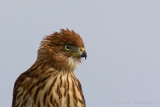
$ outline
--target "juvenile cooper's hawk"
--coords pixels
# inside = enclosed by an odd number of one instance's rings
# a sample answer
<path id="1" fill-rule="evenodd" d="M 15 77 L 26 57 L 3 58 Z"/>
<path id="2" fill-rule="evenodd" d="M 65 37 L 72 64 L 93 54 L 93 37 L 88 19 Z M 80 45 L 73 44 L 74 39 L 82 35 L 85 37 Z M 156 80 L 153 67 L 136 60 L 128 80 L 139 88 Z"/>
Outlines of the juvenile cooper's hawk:
<path id="1" fill-rule="evenodd" d="M 81 60 L 82 57 L 87 57 L 86 51 L 84 49 L 84 44 L 81 37 L 76 33 L 72 30 L 71 31 L 67 29 L 66 30 L 62 29 L 61 30 L 60 32 L 56 32 L 48 36 L 47 36 L 42 40 L 41 45 L 38 51 L 38 56 L 36 62 L 25 72 L 20 75 L 15 82 L 13 96 L 12 107 L 86 107 L 84 98 L 80 82 L 78 80 L 74 75 L 74 71 L 78 64 Z"/>

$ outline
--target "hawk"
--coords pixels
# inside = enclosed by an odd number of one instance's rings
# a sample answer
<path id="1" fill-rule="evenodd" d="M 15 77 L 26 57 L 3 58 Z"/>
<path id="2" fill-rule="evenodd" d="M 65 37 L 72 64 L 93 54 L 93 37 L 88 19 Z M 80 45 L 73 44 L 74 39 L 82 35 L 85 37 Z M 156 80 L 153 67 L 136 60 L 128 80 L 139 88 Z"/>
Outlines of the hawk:
<path id="1" fill-rule="evenodd" d="M 14 85 L 12 107 L 86 107 L 84 96 L 83 94 L 81 85 L 78 79 L 74 76 L 74 71 L 79 63 L 81 62 L 81 58 L 84 57 L 86 60 L 87 54 L 84 48 L 84 44 L 82 38 L 76 33 L 72 30 L 66 29 L 61 29 L 61 31 L 60 32 L 56 32 L 50 35 L 45 37 L 42 41 L 39 49 L 37 59 L 33 65 L 25 72 L 20 75 L 17 79 Z"/>

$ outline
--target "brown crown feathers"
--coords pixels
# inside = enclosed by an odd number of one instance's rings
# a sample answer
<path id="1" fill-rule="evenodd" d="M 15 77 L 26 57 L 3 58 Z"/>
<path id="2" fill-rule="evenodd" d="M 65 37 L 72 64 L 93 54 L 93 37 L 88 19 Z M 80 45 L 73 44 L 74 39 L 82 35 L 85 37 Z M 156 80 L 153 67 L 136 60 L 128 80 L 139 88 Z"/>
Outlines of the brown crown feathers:
<path id="1" fill-rule="evenodd" d="M 65 45 L 70 45 L 78 47 L 80 47 L 84 48 L 84 44 L 82 39 L 79 34 L 75 33 L 72 29 L 71 31 L 68 29 L 61 29 L 61 31 L 60 32 L 56 32 L 48 36 L 47 36 L 42 40 L 41 45 L 38 51 L 38 57 L 36 62 L 42 62 L 43 60 L 43 63 L 48 63 L 56 69 L 59 70 L 65 70 L 72 71 L 76 68 L 77 64 L 77 63 L 81 62 L 81 57 L 73 56 L 70 53 L 70 51 L 66 51 L 64 48 Z M 83 56 L 86 57 L 86 54 Z"/>

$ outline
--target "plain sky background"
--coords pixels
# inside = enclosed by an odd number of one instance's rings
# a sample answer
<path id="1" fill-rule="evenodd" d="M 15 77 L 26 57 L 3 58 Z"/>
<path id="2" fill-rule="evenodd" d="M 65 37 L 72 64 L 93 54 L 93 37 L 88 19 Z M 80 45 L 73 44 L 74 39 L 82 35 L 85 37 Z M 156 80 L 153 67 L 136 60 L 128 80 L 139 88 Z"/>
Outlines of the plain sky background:
<path id="1" fill-rule="evenodd" d="M 83 63 L 79 65 L 78 69 L 75 72 L 77 77 L 81 82 L 86 101 L 87 107 L 160 107 L 160 0 L 24 0 L 1 0 L 0 3 L 0 107 L 11 107 L 13 86 L 16 79 L 20 74 L 30 68 L 30 67 L 36 60 L 38 48 L 43 37 L 57 31 L 62 28 L 67 28 L 72 29 L 81 35 L 85 43 L 86 49 L 88 56 L 87 60 L 83 60 Z"/>

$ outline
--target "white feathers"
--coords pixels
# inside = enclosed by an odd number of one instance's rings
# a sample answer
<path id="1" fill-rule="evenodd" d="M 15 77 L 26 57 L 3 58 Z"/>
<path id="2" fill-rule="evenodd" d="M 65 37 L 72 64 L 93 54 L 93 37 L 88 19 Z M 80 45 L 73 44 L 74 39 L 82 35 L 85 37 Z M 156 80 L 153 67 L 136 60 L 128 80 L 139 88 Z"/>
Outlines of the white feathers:
<path id="1" fill-rule="evenodd" d="M 78 62 L 79 64 L 78 60 L 72 57 L 68 58 L 68 66 L 73 70 L 77 68 L 78 66 Z"/>

